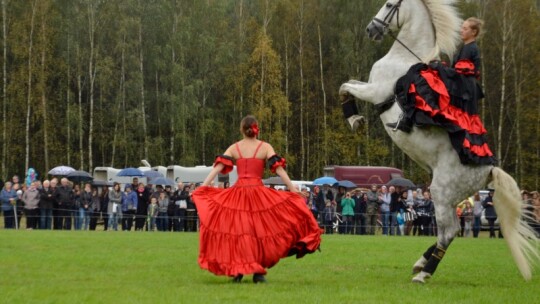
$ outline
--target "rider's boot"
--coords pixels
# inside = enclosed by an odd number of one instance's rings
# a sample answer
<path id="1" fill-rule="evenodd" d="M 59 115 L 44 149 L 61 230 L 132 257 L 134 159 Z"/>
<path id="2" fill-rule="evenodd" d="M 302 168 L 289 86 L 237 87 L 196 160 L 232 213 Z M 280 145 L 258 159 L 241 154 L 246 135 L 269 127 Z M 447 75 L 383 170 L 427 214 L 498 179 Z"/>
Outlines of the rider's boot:
<path id="1" fill-rule="evenodd" d="M 412 120 L 406 117 L 403 117 L 396 122 L 394 123 L 388 123 L 385 125 L 393 129 L 391 130 L 394 131 L 395 131 L 399 130 L 404 132 L 409 133 L 412 131 L 413 124 Z"/>

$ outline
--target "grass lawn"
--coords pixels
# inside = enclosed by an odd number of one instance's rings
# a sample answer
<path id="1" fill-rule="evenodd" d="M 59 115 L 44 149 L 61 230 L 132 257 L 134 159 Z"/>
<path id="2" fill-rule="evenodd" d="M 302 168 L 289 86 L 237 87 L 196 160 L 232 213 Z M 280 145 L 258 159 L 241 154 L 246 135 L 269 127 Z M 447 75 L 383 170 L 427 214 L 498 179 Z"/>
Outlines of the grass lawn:
<path id="1" fill-rule="evenodd" d="M 14 231 L 0 230 L 0 303 L 254 303 L 508 303 L 540 303 L 540 267 L 536 267 L 532 282 L 525 282 L 520 275 L 503 240 L 483 238 L 460 238 L 455 240 L 434 277 L 424 285 L 411 283 L 411 267 L 424 250 L 436 240 L 432 237 L 396 237 L 324 235 L 321 251 L 299 260 L 292 258 L 284 259 L 268 272 L 268 284 L 256 285 L 247 276 L 242 284 L 232 284 L 229 278 L 216 276 L 199 268 L 197 263 L 198 245 L 198 233 L 173 233 L 78 231 Z"/>

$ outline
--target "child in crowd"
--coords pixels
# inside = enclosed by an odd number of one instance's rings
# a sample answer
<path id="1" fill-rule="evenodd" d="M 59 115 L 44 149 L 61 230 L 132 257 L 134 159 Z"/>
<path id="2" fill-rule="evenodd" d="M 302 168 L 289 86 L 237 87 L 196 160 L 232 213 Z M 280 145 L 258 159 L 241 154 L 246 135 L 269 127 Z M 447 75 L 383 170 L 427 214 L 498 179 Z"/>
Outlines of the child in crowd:
<path id="1" fill-rule="evenodd" d="M 323 212 L 324 217 L 324 221 L 325 233 L 328 234 L 333 234 L 333 222 L 335 218 L 335 205 L 332 205 L 332 204 L 330 200 L 326 200 L 325 208 Z"/>
<path id="2" fill-rule="evenodd" d="M 154 231 L 156 226 L 156 219 L 158 215 L 158 212 L 159 208 L 157 202 L 157 198 L 152 196 L 150 205 L 148 205 L 147 220 L 148 231 Z"/>
<path id="3" fill-rule="evenodd" d="M 470 233 L 472 229 L 472 224 L 474 217 L 473 209 L 469 200 L 465 200 L 464 202 L 464 206 L 462 210 L 461 217 L 463 218 L 464 224 L 464 232 L 463 236 L 465 237 L 469 236 Z"/>

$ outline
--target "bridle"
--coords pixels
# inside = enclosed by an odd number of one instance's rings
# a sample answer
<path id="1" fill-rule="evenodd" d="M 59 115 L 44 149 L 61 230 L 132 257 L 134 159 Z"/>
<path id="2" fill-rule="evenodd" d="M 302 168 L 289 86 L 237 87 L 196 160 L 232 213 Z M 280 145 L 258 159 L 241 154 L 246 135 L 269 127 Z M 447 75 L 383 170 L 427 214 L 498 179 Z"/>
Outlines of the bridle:
<path id="1" fill-rule="evenodd" d="M 380 34 L 384 36 L 386 32 L 396 41 L 399 43 L 422 63 L 424 61 L 418 56 L 409 48 L 402 42 L 394 34 L 389 27 L 390 23 L 395 15 L 396 19 L 396 23 L 399 30 L 403 24 L 400 25 L 399 15 L 399 11 L 401 4 L 404 0 L 398 0 L 395 4 L 391 5 L 390 9 L 385 16 L 383 20 L 376 17 L 370 22 L 374 23 L 378 23 L 382 28 L 375 26 L 375 28 Z"/>
<path id="2" fill-rule="evenodd" d="M 396 18 L 398 29 L 400 29 L 402 25 L 399 24 L 399 11 L 401 4 L 403 0 L 398 0 L 398 2 L 392 5 L 392 6 L 389 11 L 386 15 L 383 20 L 379 19 L 380 18 L 375 17 L 372 22 L 378 23 L 383 26 L 382 27 L 382 33 L 380 30 L 379 33 L 385 35 L 383 34 L 387 31 L 391 32 L 389 28 L 390 23 L 395 15 L 397 17 Z"/>

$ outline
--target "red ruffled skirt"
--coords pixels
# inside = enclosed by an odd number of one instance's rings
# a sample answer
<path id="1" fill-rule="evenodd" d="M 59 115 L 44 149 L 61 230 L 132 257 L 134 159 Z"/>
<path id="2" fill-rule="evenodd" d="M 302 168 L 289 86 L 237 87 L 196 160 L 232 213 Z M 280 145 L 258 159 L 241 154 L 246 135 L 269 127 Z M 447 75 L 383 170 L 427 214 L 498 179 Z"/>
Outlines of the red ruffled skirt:
<path id="1" fill-rule="evenodd" d="M 193 194 L 193 199 L 197 207 L 200 220 L 200 249 L 198 262 L 202 269 L 206 269 L 217 275 L 235 276 L 239 274 L 266 273 L 265 269 L 274 266 L 280 259 L 288 256 L 295 255 L 299 258 L 318 249 L 321 241 L 320 236 L 322 232 L 312 214 L 307 207 L 303 198 L 295 193 L 279 191 L 265 187 L 260 179 L 250 178 L 242 178 L 233 187 L 225 189 L 210 187 L 199 187 Z"/>

